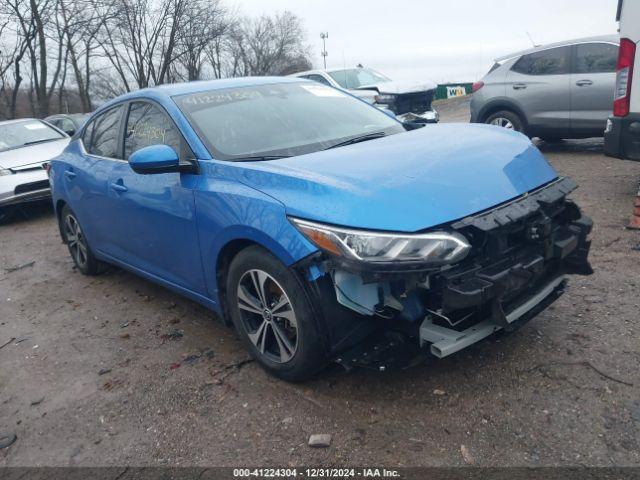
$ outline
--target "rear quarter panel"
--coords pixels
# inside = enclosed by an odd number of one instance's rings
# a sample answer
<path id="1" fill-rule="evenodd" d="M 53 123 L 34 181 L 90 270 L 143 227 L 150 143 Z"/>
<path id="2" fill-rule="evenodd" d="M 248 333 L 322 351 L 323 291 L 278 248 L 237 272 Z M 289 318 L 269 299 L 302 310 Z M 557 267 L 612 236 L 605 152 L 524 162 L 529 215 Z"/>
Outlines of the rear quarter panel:
<path id="1" fill-rule="evenodd" d="M 495 101 L 506 101 L 506 78 L 510 67 L 513 63 L 513 60 L 508 60 L 495 70 L 483 77 L 481 81 L 484 82 L 484 86 L 472 95 L 470 108 L 471 110 L 471 122 L 483 122 L 483 111 L 486 111 L 485 107 Z"/>
<path id="2" fill-rule="evenodd" d="M 96 250 L 102 247 L 100 241 L 101 237 L 99 229 L 108 227 L 111 213 L 105 206 L 103 201 L 106 191 L 106 183 L 109 176 L 109 161 L 97 161 L 84 154 L 79 140 L 74 140 L 61 155 L 52 160 L 51 179 L 53 204 L 57 207 L 60 201 L 66 203 L 74 212 L 83 227 L 83 231 L 89 242 Z M 77 176 L 71 181 L 64 176 L 66 170 L 72 170 Z"/>

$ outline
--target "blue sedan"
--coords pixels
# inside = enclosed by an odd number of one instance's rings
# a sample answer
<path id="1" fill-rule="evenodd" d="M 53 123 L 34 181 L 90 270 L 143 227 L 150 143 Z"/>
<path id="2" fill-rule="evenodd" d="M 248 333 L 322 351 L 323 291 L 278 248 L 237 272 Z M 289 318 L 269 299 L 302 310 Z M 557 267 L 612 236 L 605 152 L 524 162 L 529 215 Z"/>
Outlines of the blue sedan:
<path id="1" fill-rule="evenodd" d="M 590 221 L 567 196 L 576 186 L 570 179 L 559 176 L 524 135 L 485 125 L 406 125 L 347 93 L 314 82 L 289 78 L 244 78 L 163 86 L 134 92 L 116 98 L 95 112 L 62 154 L 51 162 L 50 181 L 61 234 L 80 273 L 96 275 L 111 263 L 174 290 L 206 306 L 234 325 L 253 357 L 270 372 L 291 382 L 306 379 L 332 361 L 380 369 L 401 364 L 424 352 L 443 358 L 502 329 L 511 330 L 533 317 L 562 293 L 566 274 L 588 274 Z"/>

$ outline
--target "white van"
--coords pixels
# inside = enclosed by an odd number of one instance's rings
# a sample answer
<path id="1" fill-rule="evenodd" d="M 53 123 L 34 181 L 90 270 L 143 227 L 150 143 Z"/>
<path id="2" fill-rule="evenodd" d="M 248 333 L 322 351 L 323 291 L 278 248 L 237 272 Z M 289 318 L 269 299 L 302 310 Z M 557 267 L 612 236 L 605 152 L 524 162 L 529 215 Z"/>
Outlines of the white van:
<path id="1" fill-rule="evenodd" d="M 613 116 L 608 119 L 605 134 L 605 154 L 614 157 L 635 160 L 640 160 L 640 45 L 640 0 L 619 0 L 617 16 L 620 26 L 620 35 L 621 39 L 618 59 L 616 85 L 614 99 Z"/>

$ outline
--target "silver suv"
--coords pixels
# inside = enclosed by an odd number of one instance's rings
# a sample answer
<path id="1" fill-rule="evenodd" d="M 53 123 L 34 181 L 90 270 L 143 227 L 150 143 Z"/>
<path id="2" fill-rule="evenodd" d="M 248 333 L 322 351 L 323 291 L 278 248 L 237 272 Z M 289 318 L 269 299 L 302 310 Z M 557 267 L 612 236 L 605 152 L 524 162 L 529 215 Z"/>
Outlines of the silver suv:
<path id="1" fill-rule="evenodd" d="M 474 85 L 471 103 L 471 122 L 497 125 L 523 132 L 531 137 L 538 137 L 550 141 L 566 138 L 602 137 L 611 111 L 614 92 L 619 43 L 619 37 L 614 35 L 580 39 L 538 47 L 499 58 L 485 77 Z"/>

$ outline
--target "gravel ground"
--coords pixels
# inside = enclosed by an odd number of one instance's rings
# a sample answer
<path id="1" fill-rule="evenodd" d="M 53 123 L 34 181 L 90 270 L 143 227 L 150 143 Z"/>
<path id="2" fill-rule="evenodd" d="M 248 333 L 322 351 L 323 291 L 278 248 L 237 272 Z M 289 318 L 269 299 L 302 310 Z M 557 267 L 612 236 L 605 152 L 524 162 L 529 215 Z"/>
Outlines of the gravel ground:
<path id="1" fill-rule="evenodd" d="M 625 229 L 640 176 L 640 165 L 604 157 L 601 139 L 538 145 L 560 173 L 574 177 L 581 186 L 574 196 L 595 222 L 591 260 L 596 273 L 589 277 L 574 277 L 565 296 L 519 331 L 499 336 L 444 360 L 434 360 L 401 372 L 344 371 L 333 367 L 306 384 L 292 385 L 273 378 L 249 361 L 233 331 L 215 320 L 206 309 L 122 270 L 91 279 L 76 272 L 64 246 L 60 242 L 51 210 L 46 206 L 27 209 L 28 217 L 0 229 L 0 432 L 17 434 L 17 442 L 0 452 L 0 466 L 98 465 L 283 466 L 297 465 L 484 466 L 585 465 L 637 465 L 640 461 L 640 365 L 639 332 L 640 234 Z M 464 121 L 469 113 L 466 99 L 437 105 L 444 121 Z M 331 447 L 317 450 L 306 446 L 310 433 L 332 434 Z M 14 272 L 5 270 L 34 263 Z"/>

